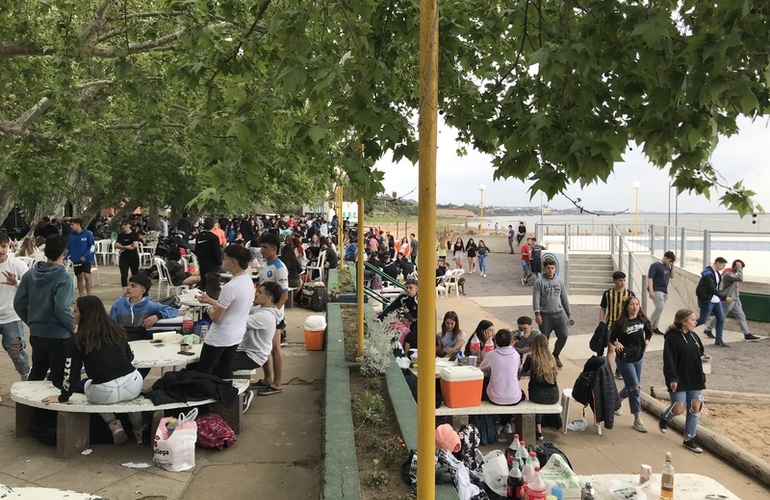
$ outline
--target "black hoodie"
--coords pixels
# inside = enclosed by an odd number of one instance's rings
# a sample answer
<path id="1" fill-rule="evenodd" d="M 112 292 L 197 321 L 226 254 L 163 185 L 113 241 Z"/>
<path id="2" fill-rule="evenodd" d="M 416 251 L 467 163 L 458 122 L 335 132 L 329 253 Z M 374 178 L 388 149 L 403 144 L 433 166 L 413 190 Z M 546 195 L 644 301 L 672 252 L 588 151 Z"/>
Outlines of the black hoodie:
<path id="1" fill-rule="evenodd" d="M 698 335 L 694 332 L 683 333 L 672 327 L 665 335 L 663 356 L 664 364 L 663 368 L 666 385 L 670 389 L 671 382 L 678 382 L 676 391 L 701 390 L 705 389 L 705 376 L 703 372 L 701 358 L 704 354 L 704 347 Z"/>

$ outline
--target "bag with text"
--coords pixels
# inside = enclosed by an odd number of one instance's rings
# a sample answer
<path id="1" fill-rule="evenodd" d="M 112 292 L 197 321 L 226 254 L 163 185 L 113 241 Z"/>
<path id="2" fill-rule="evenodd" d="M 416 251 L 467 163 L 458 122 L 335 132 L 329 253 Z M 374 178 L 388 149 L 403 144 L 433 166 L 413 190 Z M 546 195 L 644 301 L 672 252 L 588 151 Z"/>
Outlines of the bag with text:
<path id="1" fill-rule="evenodd" d="M 186 414 L 181 413 L 178 418 L 172 417 L 165 417 L 161 419 L 153 443 L 153 460 L 158 466 L 166 470 L 176 472 L 188 470 L 195 466 L 195 444 L 197 440 L 197 425 L 196 420 L 199 410 L 195 408 Z"/>

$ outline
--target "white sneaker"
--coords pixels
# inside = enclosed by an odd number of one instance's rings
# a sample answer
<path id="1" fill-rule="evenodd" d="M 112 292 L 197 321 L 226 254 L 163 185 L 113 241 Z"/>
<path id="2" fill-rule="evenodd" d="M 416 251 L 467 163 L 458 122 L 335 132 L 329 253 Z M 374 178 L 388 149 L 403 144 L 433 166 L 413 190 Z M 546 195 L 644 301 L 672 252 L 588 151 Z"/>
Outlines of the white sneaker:
<path id="1" fill-rule="evenodd" d="M 505 434 L 512 434 L 513 432 L 511 425 L 510 426 L 510 423 L 505 425 L 502 431 Z"/>
<path id="2" fill-rule="evenodd" d="M 254 398 L 254 392 L 251 390 L 245 392 L 243 406 L 244 406 L 243 410 L 244 414 L 249 409 Z"/>
<path id="3" fill-rule="evenodd" d="M 20 380 L 23 381 L 28 381 L 28 380 L 30 373 L 31 372 L 28 372 L 25 374 L 20 375 Z"/>
<path id="4" fill-rule="evenodd" d="M 614 414 L 617 416 L 622 416 L 623 414 L 621 409 L 619 409 L 614 412 Z"/>

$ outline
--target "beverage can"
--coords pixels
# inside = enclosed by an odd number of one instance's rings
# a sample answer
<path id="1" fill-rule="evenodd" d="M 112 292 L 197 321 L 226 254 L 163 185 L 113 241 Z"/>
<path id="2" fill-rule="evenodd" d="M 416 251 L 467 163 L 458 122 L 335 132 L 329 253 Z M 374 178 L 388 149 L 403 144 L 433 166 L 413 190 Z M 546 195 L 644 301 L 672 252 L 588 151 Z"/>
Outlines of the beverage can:
<path id="1" fill-rule="evenodd" d="M 204 324 L 200 326 L 200 337 L 201 343 L 204 341 L 208 331 L 210 325 Z"/>

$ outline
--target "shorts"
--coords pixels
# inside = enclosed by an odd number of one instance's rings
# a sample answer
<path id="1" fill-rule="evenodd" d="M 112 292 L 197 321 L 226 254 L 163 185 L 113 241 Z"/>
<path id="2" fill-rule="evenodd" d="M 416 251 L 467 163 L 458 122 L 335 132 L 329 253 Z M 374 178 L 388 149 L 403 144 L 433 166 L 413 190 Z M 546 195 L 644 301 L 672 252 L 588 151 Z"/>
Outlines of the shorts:
<path id="1" fill-rule="evenodd" d="M 536 274 L 542 272 L 542 264 L 540 260 L 534 260 L 530 262 L 531 272 Z"/>
<path id="2" fill-rule="evenodd" d="M 454 254 L 454 258 L 457 259 L 462 259 L 463 257 L 463 253 L 461 252 L 457 252 Z"/>
<path id="3" fill-rule="evenodd" d="M 73 269 L 74 273 L 76 276 L 83 273 L 86 273 L 90 274 L 91 272 L 91 263 L 82 263 L 78 264 L 73 264 Z"/>
<path id="4" fill-rule="evenodd" d="M 530 264 L 528 261 L 522 260 L 521 261 L 522 272 L 526 273 L 530 272 Z"/>

